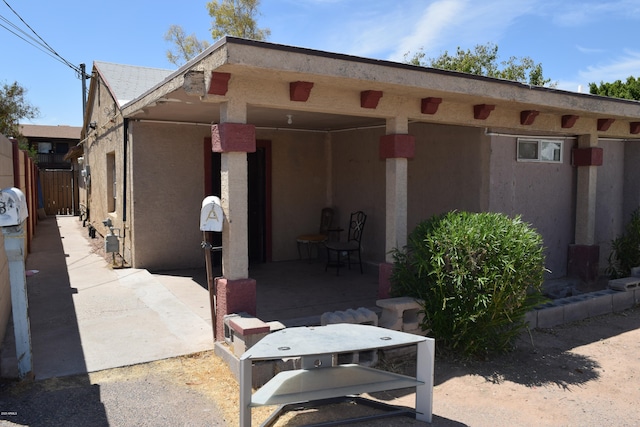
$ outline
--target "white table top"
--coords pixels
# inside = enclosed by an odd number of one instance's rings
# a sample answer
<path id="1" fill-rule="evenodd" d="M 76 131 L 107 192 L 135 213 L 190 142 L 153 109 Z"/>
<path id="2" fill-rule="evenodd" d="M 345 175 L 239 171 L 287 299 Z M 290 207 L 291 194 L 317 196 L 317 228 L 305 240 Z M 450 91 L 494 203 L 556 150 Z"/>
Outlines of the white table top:
<path id="1" fill-rule="evenodd" d="M 241 359 L 249 358 L 253 360 L 283 358 L 320 354 L 350 352 L 395 347 L 419 343 L 429 338 L 369 325 L 343 323 L 312 327 L 300 327 L 288 328 L 269 334 L 245 352 Z"/>

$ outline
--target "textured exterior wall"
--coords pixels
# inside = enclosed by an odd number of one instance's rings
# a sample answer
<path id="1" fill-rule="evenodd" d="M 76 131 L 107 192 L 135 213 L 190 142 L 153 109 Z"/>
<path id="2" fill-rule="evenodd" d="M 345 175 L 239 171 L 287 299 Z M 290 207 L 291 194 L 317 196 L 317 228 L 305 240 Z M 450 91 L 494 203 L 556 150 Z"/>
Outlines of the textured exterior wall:
<path id="1" fill-rule="evenodd" d="M 572 139 L 565 140 L 562 163 L 516 162 L 517 138 L 494 136 L 491 145 L 491 171 L 489 211 L 500 212 L 513 216 L 521 215 L 523 220 L 533 225 L 542 236 L 544 241 L 547 267 L 550 271 L 549 278 L 563 277 L 566 273 L 568 245 L 574 241 L 575 199 L 575 169 L 571 165 L 571 149 L 575 143 Z"/>
<path id="2" fill-rule="evenodd" d="M 91 109 L 93 113 L 89 121 L 95 121 L 97 125 L 95 130 L 90 130 L 84 145 L 84 161 L 90 170 L 90 181 L 86 188 L 86 192 L 81 190 L 80 203 L 86 202 L 90 210 L 89 222 L 103 237 L 108 233 L 108 228 L 103 225 L 102 221 L 110 218 L 115 228 L 119 228 L 128 240 L 127 225 L 123 223 L 123 189 L 122 185 L 124 172 L 123 159 L 124 155 L 123 146 L 123 118 L 118 112 L 117 106 L 103 82 L 99 81 L 100 88 Z M 110 210 L 107 196 L 112 193 L 108 190 L 112 183 L 108 181 L 107 158 L 108 153 L 115 153 L 117 187 L 116 192 L 117 202 L 114 210 Z M 126 244 L 125 259 L 130 262 L 129 252 L 130 244 Z M 122 241 L 120 247 L 122 252 Z"/>
<path id="3" fill-rule="evenodd" d="M 624 223 L 626 224 L 630 217 L 631 213 L 640 207 L 640 166 L 640 141 L 626 141 L 624 144 L 624 157 L 623 161 L 624 173 L 623 213 Z"/>
<path id="4" fill-rule="evenodd" d="M 600 247 L 599 268 L 603 273 L 608 264 L 608 259 L 611 249 L 611 241 L 621 233 L 628 218 L 624 216 L 624 181 L 625 171 L 624 167 L 625 155 L 625 144 L 620 141 L 613 140 L 600 140 L 597 145 L 603 149 L 603 164 L 597 168 L 597 177 L 598 181 L 597 190 L 595 242 Z"/>
<path id="5" fill-rule="evenodd" d="M 327 169 L 330 146 L 325 132 L 296 132 L 257 130 L 257 138 L 272 141 L 272 234 L 273 238 L 272 253 L 272 261 L 278 261 L 296 259 L 298 255 L 296 243 L 296 237 L 302 234 L 316 233 L 319 227 L 321 210 L 325 207 L 332 207 L 332 198 L 328 191 L 329 182 Z"/>
<path id="6" fill-rule="evenodd" d="M 332 190 L 339 226 L 345 230 L 340 237 L 345 241 L 347 237 L 347 231 L 351 212 L 362 210 L 367 216 L 362 242 L 362 252 L 363 260 L 378 262 L 383 262 L 385 258 L 385 178 L 386 170 L 385 161 L 379 157 L 379 138 L 385 134 L 384 128 L 338 132 L 332 134 L 332 163 L 333 167 Z"/>
<path id="7" fill-rule="evenodd" d="M 199 229 L 200 208 L 204 196 L 204 175 L 203 146 L 205 137 L 210 137 L 211 132 L 208 126 L 180 125 L 134 122 L 129 124 L 132 136 L 129 142 L 130 150 L 130 179 L 128 184 L 134 196 L 128 202 L 132 209 L 131 214 L 132 257 L 134 266 L 155 270 L 202 267 L 204 263 L 203 251 L 201 247 L 202 233 Z"/>
<path id="8" fill-rule="evenodd" d="M 483 129 L 442 125 L 415 124 L 410 127 L 410 132 L 416 136 L 416 157 L 409 162 L 409 207 L 408 232 L 412 231 L 418 223 L 435 215 L 454 210 L 477 212 L 487 209 L 488 154 L 489 146 L 487 138 L 483 136 Z"/>

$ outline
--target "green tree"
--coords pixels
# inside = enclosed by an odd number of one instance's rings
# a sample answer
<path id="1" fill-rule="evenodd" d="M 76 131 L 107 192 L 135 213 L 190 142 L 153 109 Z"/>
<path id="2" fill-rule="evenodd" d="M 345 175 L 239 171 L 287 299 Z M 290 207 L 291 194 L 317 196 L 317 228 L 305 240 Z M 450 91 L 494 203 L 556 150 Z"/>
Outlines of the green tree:
<path id="1" fill-rule="evenodd" d="M 8 137 L 13 137 L 20 140 L 22 136 L 20 131 L 19 122 L 23 119 L 33 119 L 39 116 L 39 110 L 25 100 L 26 90 L 16 82 L 9 84 L 4 83 L 0 89 L 0 133 Z"/>
<path id="2" fill-rule="evenodd" d="M 181 26 L 177 25 L 171 25 L 164 37 L 165 41 L 173 43 L 173 49 L 167 50 L 166 54 L 168 61 L 176 65 L 180 65 L 185 63 L 205 50 L 210 44 L 204 40 L 198 40 L 194 33 L 188 36 L 187 36 Z"/>
<path id="3" fill-rule="evenodd" d="M 410 58 L 409 53 L 405 54 L 405 62 L 415 65 L 447 70 L 464 72 L 466 73 L 510 80 L 537 86 L 547 86 L 554 87 L 555 83 L 543 76 L 542 64 L 534 62 L 530 57 L 511 57 L 505 61 L 499 61 L 498 46 L 492 43 L 488 43 L 484 45 L 476 45 L 473 50 L 464 50 L 458 46 L 454 56 L 447 51 L 436 58 L 425 59 L 425 54 L 422 49 Z"/>
<path id="4" fill-rule="evenodd" d="M 256 17 L 259 13 L 260 0 L 212 0 L 206 4 L 209 15 L 213 18 L 211 32 L 213 40 L 217 40 L 227 35 L 257 40 L 266 40 L 270 34 L 269 28 L 257 28 Z M 180 25 L 172 25 L 166 33 L 164 37 L 166 41 L 171 43 L 174 47 L 166 52 L 167 58 L 170 62 L 176 65 L 181 65 L 193 58 L 206 49 L 210 45 L 207 41 L 198 40 L 194 34 L 187 36 Z"/>
<path id="5" fill-rule="evenodd" d="M 256 15 L 259 14 L 258 9 L 260 4 L 260 0 L 214 0 L 206 4 L 210 17 L 214 18 L 212 25 L 211 33 L 214 41 L 226 35 L 234 36 L 256 40 L 266 40 L 270 35 L 270 29 L 266 28 L 262 29 L 257 28 Z"/>
<path id="6" fill-rule="evenodd" d="M 626 83 L 620 80 L 610 83 L 605 83 L 601 81 L 600 85 L 596 85 L 595 83 L 589 83 L 589 89 L 591 94 L 617 98 L 636 100 L 640 100 L 640 79 L 630 76 L 626 79 Z"/>

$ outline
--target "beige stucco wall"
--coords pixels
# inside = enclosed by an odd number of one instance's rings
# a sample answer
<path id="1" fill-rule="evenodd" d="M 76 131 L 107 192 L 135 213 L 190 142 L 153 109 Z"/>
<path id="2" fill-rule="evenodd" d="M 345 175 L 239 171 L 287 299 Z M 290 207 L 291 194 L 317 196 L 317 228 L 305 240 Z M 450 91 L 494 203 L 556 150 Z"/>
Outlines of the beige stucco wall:
<path id="1" fill-rule="evenodd" d="M 199 229 L 199 219 L 201 204 L 204 197 L 204 171 L 203 150 L 204 138 L 210 136 L 210 126 L 164 124 L 141 122 L 130 122 L 130 180 L 128 184 L 134 196 L 128 200 L 131 210 L 129 233 L 132 239 L 132 258 L 135 266 L 155 270 L 200 267 L 204 265 L 204 255 L 201 247 L 202 233 Z"/>
<path id="2" fill-rule="evenodd" d="M 491 173 L 489 205 L 489 211 L 500 212 L 513 216 L 521 215 L 523 220 L 531 224 L 542 235 L 546 253 L 546 266 L 550 271 L 548 278 L 558 278 L 566 275 L 568 245 L 573 243 L 575 211 L 574 203 L 575 195 L 575 171 L 571 164 L 571 150 L 575 140 L 566 139 L 563 146 L 563 163 L 523 162 L 516 161 L 517 141 L 515 137 L 494 136 L 491 145 Z"/>
<path id="3" fill-rule="evenodd" d="M 384 262 L 385 240 L 385 161 L 379 158 L 379 138 L 385 133 L 384 128 L 371 129 L 336 132 L 331 134 L 332 146 L 332 190 L 339 226 L 345 230 L 342 234 L 341 239 L 346 240 L 349 223 L 350 213 L 361 210 L 367 215 L 365 227 L 362 239 L 362 255 L 365 260 L 372 262 Z"/>
<path id="4" fill-rule="evenodd" d="M 257 129 L 257 138 L 271 141 L 272 153 L 271 187 L 272 201 L 272 261 L 278 261 L 296 259 L 298 255 L 296 241 L 298 235 L 317 232 L 320 224 L 320 212 L 325 207 L 333 207 L 333 201 L 328 186 L 328 161 L 331 147 L 327 132 L 278 131 L 265 129 Z"/>
<path id="5" fill-rule="evenodd" d="M 597 190 L 596 219 L 595 243 L 600 246 L 600 255 L 599 266 L 602 272 L 608 265 L 608 259 L 611 249 L 611 241 L 621 233 L 625 222 L 624 213 L 624 171 L 625 144 L 618 140 L 599 140 L 598 144 L 603 150 L 603 165 L 597 168 L 597 177 L 598 181 Z"/>
<path id="6" fill-rule="evenodd" d="M 81 201 L 85 202 L 90 211 L 89 223 L 103 236 L 107 235 L 109 231 L 103 224 L 104 220 L 111 219 L 114 228 L 119 228 L 126 237 L 126 226 L 123 222 L 123 196 L 121 184 L 124 171 L 123 164 L 123 121 L 116 104 L 103 82 L 100 80 L 101 89 L 97 90 L 97 95 L 91 108 L 92 115 L 89 121 L 97 123 L 96 129 L 89 131 L 84 143 L 84 162 L 90 171 L 90 177 L 87 185 L 80 192 Z M 118 185 L 117 189 L 115 210 L 109 209 L 108 196 L 112 184 L 108 179 L 109 173 L 106 160 L 109 153 L 114 153 L 116 161 L 116 177 Z"/>
<path id="7" fill-rule="evenodd" d="M 409 162 L 409 214 L 408 221 L 409 233 L 420 222 L 432 216 L 453 210 L 479 212 L 487 208 L 488 155 L 489 149 L 488 138 L 484 137 L 482 129 L 478 128 L 420 124 L 410 126 L 410 131 L 416 138 L 416 157 Z"/>
<path id="8" fill-rule="evenodd" d="M 624 173 L 623 210 L 623 214 L 625 223 L 629 220 L 631 213 L 640 207 L 640 166 L 640 141 L 626 141 L 624 144 L 624 157 L 623 161 Z"/>

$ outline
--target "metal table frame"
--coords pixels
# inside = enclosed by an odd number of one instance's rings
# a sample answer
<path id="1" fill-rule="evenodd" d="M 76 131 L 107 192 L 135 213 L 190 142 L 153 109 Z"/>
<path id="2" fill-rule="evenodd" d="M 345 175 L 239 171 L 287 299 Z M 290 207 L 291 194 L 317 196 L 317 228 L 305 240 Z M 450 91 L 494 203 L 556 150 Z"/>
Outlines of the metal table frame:
<path id="1" fill-rule="evenodd" d="M 266 405 L 281 405 L 281 409 L 292 405 L 326 401 L 330 399 L 366 393 L 410 387 L 416 387 L 415 412 L 416 419 L 430 423 L 432 419 L 432 400 L 435 348 L 434 339 L 368 325 L 352 324 L 333 324 L 328 326 L 287 328 L 268 335 L 244 353 L 240 359 L 240 427 L 251 427 L 251 407 Z M 411 377 L 353 364 L 336 365 L 334 355 L 409 346 L 417 345 L 417 362 L 416 377 Z M 255 361 L 301 358 L 301 369 L 281 372 L 252 394 L 252 366 Z"/>

